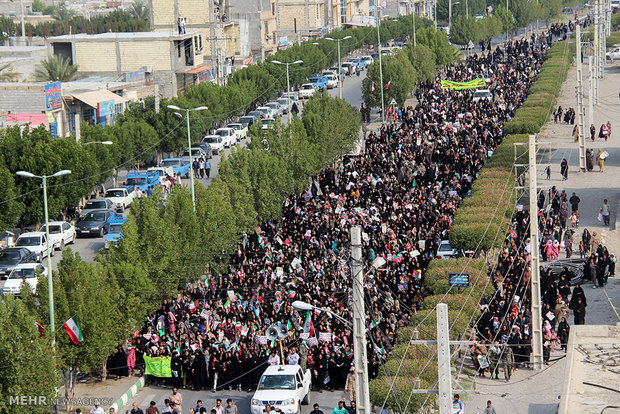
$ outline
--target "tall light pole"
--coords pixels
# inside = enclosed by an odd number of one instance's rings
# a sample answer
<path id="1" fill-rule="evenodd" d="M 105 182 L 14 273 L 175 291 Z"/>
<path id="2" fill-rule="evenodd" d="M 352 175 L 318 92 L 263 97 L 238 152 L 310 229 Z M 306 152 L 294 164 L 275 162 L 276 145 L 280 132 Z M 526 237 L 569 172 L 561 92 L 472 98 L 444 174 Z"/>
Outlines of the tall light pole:
<path id="1" fill-rule="evenodd" d="M 381 45 L 380 32 L 380 23 L 381 19 L 380 12 L 380 6 L 376 7 L 376 16 L 375 14 L 376 20 L 377 33 L 378 45 L 379 65 L 380 81 L 381 105 L 381 110 L 382 122 L 385 122 L 385 116 L 384 93 L 383 84 L 382 61 Z"/>
<path id="2" fill-rule="evenodd" d="M 340 43 L 342 40 L 346 40 L 351 38 L 351 36 L 345 36 L 344 38 L 340 39 L 335 39 L 328 37 L 325 38 L 326 40 L 335 41 L 337 42 L 338 60 L 338 80 L 339 98 L 342 99 L 342 85 L 343 81 L 341 73 L 341 54 Z"/>
<path id="3" fill-rule="evenodd" d="M 361 248 L 361 229 L 358 225 L 351 228 L 351 234 L 353 243 L 352 250 L 353 261 L 351 266 L 353 279 L 353 323 L 330 311 L 329 309 L 319 308 L 307 303 L 300 301 L 294 301 L 292 304 L 293 308 L 308 311 L 316 310 L 327 313 L 344 323 L 353 330 L 354 364 L 356 382 L 355 386 L 356 404 L 357 413 L 362 414 L 371 414 L 371 408 L 369 395 L 368 378 L 368 361 L 366 355 L 366 318 L 364 310 L 364 291 L 363 282 L 364 278 Z M 377 257 L 372 264 L 372 269 L 378 269 L 385 265 L 386 261 L 383 257 Z"/>
<path id="4" fill-rule="evenodd" d="M 24 7 L 23 0 L 20 0 L 21 14 L 21 36 L 24 43 L 25 46 L 26 44 L 25 27 Z"/>
<path id="5" fill-rule="evenodd" d="M 416 14 L 415 9 L 415 5 L 414 0 L 410 0 L 410 7 L 412 16 L 413 36 L 412 35 L 414 47 L 418 46 L 417 45 L 416 38 L 416 27 L 415 16 Z"/>
<path id="6" fill-rule="evenodd" d="M 190 178 L 191 194 L 193 209 L 194 213 L 196 211 L 195 190 L 194 182 L 193 159 L 191 147 L 191 141 L 190 124 L 189 115 L 190 111 L 200 111 L 209 109 L 205 106 L 189 109 L 184 109 L 174 105 L 168 105 L 167 107 L 175 111 L 184 111 L 186 112 L 187 134 L 188 142 L 189 164 L 190 164 L 189 171 Z M 176 112 L 177 116 L 182 117 L 182 115 Z"/>
<path id="7" fill-rule="evenodd" d="M 458 1 L 457 1 L 453 3 L 452 0 L 449 0 L 449 12 L 448 31 L 448 36 L 449 36 L 451 32 L 452 20 L 452 8 L 453 4 L 455 5 L 462 4 Z"/>
<path id="8" fill-rule="evenodd" d="M 50 247 L 49 224 L 47 194 L 47 179 L 53 177 L 59 177 L 65 175 L 71 174 L 71 170 L 61 170 L 51 175 L 43 175 L 39 176 L 25 171 L 17 171 L 15 175 L 28 178 L 38 178 L 42 180 L 44 207 L 44 212 L 46 240 L 47 262 L 48 274 L 47 278 L 48 286 L 48 298 L 50 327 L 50 333 L 52 337 L 52 347 L 54 344 L 55 321 L 54 312 L 54 306 L 53 283 L 52 278 L 53 274 L 51 260 Z"/>
<path id="9" fill-rule="evenodd" d="M 286 66 L 287 86 L 287 92 L 288 116 L 290 120 L 291 118 L 291 111 L 290 90 L 290 86 L 289 67 L 290 65 L 299 64 L 303 64 L 303 60 L 299 60 L 292 62 L 282 62 L 277 60 L 273 60 L 270 62 L 277 64 Z"/>

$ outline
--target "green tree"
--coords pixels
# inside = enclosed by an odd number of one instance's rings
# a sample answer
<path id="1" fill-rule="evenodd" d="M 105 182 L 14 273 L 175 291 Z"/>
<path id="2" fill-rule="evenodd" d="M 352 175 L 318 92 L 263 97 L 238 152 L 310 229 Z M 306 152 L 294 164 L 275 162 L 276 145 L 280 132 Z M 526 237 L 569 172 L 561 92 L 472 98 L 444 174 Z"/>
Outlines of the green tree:
<path id="1" fill-rule="evenodd" d="M 32 405 L 26 410 L 20 404 L 11 404 L 10 398 L 24 396 L 41 396 L 49 401 L 56 396 L 56 388 L 61 378 L 55 366 L 54 359 L 54 352 L 51 346 L 51 338 L 46 328 L 41 338 L 35 322 L 45 325 L 46 320 L 33 316 L 26 303 L 7 294 L 0 302 L 0 319 L 3 327 L 0 331 L 0 364 L 2 371 L 0 378 L 0 412 L 8 414 L 20 414 L 26 411 L 35 414 L 42 414 L 50 412 L 50 407 L 43 405 Z"/>
<path id="2" fill-rule="evenodd" d="M 149 19 L 149 12 L 150 14 L 149 8 L 144 2 L 140 1 L 135 1 L 130 5 L 129 12 L 135 19 L 140 20 L 145 20 Z"/>
<path id="3" fill-rule="evenodd" d="M 103 266 L 83 261 L 79 255 L 67 249 L 58 265 L 57 277 L 54 277 L 54 291 L 56 326 L 56 348 L 58 352 L 58 365 L 65 376 L 65 396 L 73 398 L 78 370 L 84 372 L 93 370 L 101 372 L 102 378 L 106 377 L 106 357 L 137 328 L 142 321 L 136 321 L 133 315 L 128 315 L 123 312 L 123 292 L 112 274 L 106 271 Z M 40 318 L 48 318 L 48 292 L 46 278 L 42 278 L 38 285 L 38 299 L 31 298 L 26 301 L 37 313 Z M 61 325 L 73 316 L 77 317 L 84 340 L 75 346 Z"/>
<path id="4" fill-rule="evenodd" d="M 395 99 L 398 105 L 403 105 L 409 93 L 414 88 L 417 79 L 415 70 L 408 58 L 405 52 L 399 52 L 397 55 L 383 58 L 383 81 L 386 86 L 389 82 L 389 88 L 383 90 L 384 102 L 387 107 L 393 98 Z M 366 103 L 372 106 L 381 106 L 381 85 L 379 69 L 379 61 L 371 64 L 367 71 L 367 75 L 362 84 L 362 94 Z M 373 92 L 373 84 L 375 85 Z"/>
<path id="5" fill-rule="evenodd" d="M 434 56 L 436 65 L 441 66 L 454 61 L 458 59 L 459 53 L 457 49 L 449 43 L 447 35 L 442 30 L 436 30 L 432 27 L 417 30 L 417 43 L 420 45 L 424 45 L 430 48 Z"/>
<path id="6" fill-rule="evenodd" d="M 63 2 L 55 8 L 52 13 L 52 17 L 56 20 L 61 23 L 67 23 L 75 16 L 75 12 L 67 7 L 67 3 Z"/>
<path id="7" fill-rule="evenodd" d="M 25 210 L 25 206 L 18 197 L 18 188 L 15 183 L 15 177 L 7 167 L 3 165 L 3 161 L 0 155 L 0 182 L 2 182 L 2 193 L 0 201 L 0 205 L 2 208 L 0 210 L 0 231 L 10 229 L 17 225 L 19 219 Z"/>
<path id="8" fill-rule="evenodd" d="M 416 73 L 418 82 L 422 82 L 434 79 L 437 72 L 434 56 L 432 51 L 429 47 L 419 43 L 415 48 L 410 41 L 407 51 L 408 57 Z"/>
<path id="9" fill-rule="evenodd" d="M 41 62 L 35 69 L 34 77 L 38 81 L 59 81 L 64 82 L 69 81 L 75 78 L 78 67 L 79 66 L 70 64 L 69 59 L 65 59 L 62 55 L 53 55 L 41 61 Z"/>
<path id="10" fill-rule="evenodd" d="M 10 37 L 15 36 L 17 32 L 15 24 L 11 18 L 3 15 L 0 18 L 0 41 L 4 41 Z"/>

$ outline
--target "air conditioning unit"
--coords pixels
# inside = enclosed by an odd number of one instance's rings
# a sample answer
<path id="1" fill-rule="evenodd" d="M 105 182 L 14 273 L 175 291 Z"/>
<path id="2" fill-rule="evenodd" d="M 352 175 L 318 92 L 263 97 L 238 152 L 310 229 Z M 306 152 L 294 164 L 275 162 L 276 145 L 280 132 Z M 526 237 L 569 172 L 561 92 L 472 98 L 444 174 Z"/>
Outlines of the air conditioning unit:
<path id="1" fill-rule="evenodd" d="M 152 73 L 153 70 L 151 65 L 147 65 L 149 66 L 144 66 L 143 69 L 146 73 Z"/>

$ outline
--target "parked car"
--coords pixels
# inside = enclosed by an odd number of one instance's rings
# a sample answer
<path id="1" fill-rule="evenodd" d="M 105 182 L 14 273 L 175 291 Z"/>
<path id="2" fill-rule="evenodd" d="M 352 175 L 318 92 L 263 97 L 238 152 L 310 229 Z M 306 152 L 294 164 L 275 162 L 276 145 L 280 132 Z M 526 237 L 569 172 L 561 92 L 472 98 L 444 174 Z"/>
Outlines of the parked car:
<path id="1" fill-rule="evenodd" d="M 183 177 L 189 178 L 189 172 L 190 164 L 181 158 L 167 158 L 162 160 L 161 167 L 168 168 L 173 168 L 173 175 L 179 174 Z"/>
<path id="2" fill-rule="evenodd" d="M 122 225 L 128 221 L 125 217 L 110 217 L 108 220 L 109 229 L 108 227 L 108 233 L 105 237 L 104 249 L 109 249 L 112 245 L 114 246 L 118 245 L 118 241 L 123 238 L 122 231 Z"/>
<path id="3" fill-rule="evenodd" d="M 283 114 L 284 109 L 283 109 L 279 103 L 274 101 L 275 102 L 269 102 L 264 106 L 266 106 L 272 109 L 271 116 L 275 118 L 276 117 Z"/>
<path id="4" fill-rule="evenodd" d="M 256 122 L 257 122 L 258 118 L 254 116 L 248 115 L 246 115 L 239 118 L 239 123 L 243 125 L 246 129 Z"/>
<path id="5" fill-rule="evenodd" d="M 206 159 L 211 159 L 213 155 L 213 151 L 211 146 L 209 143 L 205 142 L 198 142 L 200 143 L 196 143 L 192 144 L 192 148 L 200 148 L 206 155 Z"/>
<path id="6" fill-rule="evenodd" d="M 327 74 L 326 76 L 325 74 L 326 82 L 326 87 L 329 89 L 333 89 L 337 87 L 338 85 L 338 79 L 337 75 L 333 74 Z"/>
<path id="7" fill-rule="evenodd" d="M 191 163 L 195 160 L 199 160 L 201 158 L 206 159 L 208 158 L 206 153 L 202 148 L 198 147 L 191 147 L 191 160 L 190 157 L 190 150 L 188 149 L 183 152 L 182 156 L 183 162 L 187 164 Z"/>
<path id="8" fill-rule="evenodd" d="M 289 107 L 288 109 L 289 102 L 287 98 L 281 98 L 283 97 L 279 98 L 275 101 L 277 102 L 281 105 L 283 114 L 288 114 Z M 290 102 L 292 108 L 292 106 L 294 101 L 292 100 Z"/>
<path id="9" fill-rule="evenodd" d="M 256 120 L 257 121 L 265 115 L 264 112 L 256 110 L 250 112 L 245 116 L 251 116 L 255 118 Z"/>
<path id="10" fill-rule="evenodd" d="M 40 231 L 38 232 L 30 232 L 22 233 L 18 238 L 15 243 L 15 247 L 21 247 L 26 248 L 36 254 L 36 261 L 40 262 L 50 254 L 50 256 L 54 256 L 54 250 L 52 245 L 50 243 L 50 248 L 48 252 L 46 237 L 46 233 Z"/>
<path id="11" fill-rule="evenodd" d="M 24 263 L 35 262 L 37 258 L 35 253 L 28 249 L 23 247 L 12 247 L 0 250 L 0 279 L 5 280 L 11 271 L 18 265 Z"/>
<path id="12" fill-rule="evenodd" d="M 348 59 L 348 62 L 352 63 L 354 66 L 354 68 L 359 66 L 360 70 L 364 70 L 366 66 L 366 62 L 364 61 L 359 57 L 353 57 Z"/>
<path id="13" fill-rule="evenodd" d="M 614 47 L 614 49 L 609 52 L 606 53 L 606 59 L 611 61 L 620 60 L 620 47 Z"/>
<path id="14" fill-rule="evenodd" d="M 285 92 L 281 94 L 280 98 L 284 98 L 285 99 L 290 98 L 291 102 L 292 103 L 298 101 L 299 101 L 300 98 L 298 93 L 296 92 Z"/>
<path id="15" fill-rule="evenodd" d="M 143 193 L 147 193 L 149 189 L 154 187 L 159 184 L 159 174 L 153 171 L 131 171 L 127 174 L 126 179 L 125 188 L 129 191 L 133 191 L 136 189 L 140 189 Z M 110 209 L 115 210 L 115 207 Z"/>
<path id="16" fill-rule="evenodd" d="M 230 147 L 234 145 L 236 145 L 237 141 L 236 134 L 235 130 L 231 128 L 220 128 L 216 130 L 215 135 L 217 135 L 221 136 L 224 141 L 224 146 L 226 147 Z"/>
<path id="17" fill-rule="evenodd" d="M 76 238 L 75 227 L 70 223 L 62 221 L 53 221 L 49 223 L 49 230 L 50 242 L 55 250 L 56 249 L 62 250 L 67 244 L 74 243 Z M 46 232 L 46 226 L 44 225 L 40 231 L 42 232 Z"/>
<path id="18" fill-rule="evenodd" d="M 229 128 L 231 128 L 235 130 L 237 137 L 238 140 L 241 140 L 247 138 L 248 127 L 241 123 L 231 123 L 226 126 Z"/>
<path id="19" fill-rule="evenodd" d="M 32 293 L 35 294 L 38 281 L 40 276 L 47 276 L 47 270 L 43 265 L 36 263 L 23 263 L 18 265 L 13 269 L 2 287 L 2 293 L 5 294 L 17 295 L 21 292 L 24 280 L 29 287 Z"/>
<path id="20" fill-rule="evenodd" d="M 322 92 L 327 85 L 327 80 L 326 76 L 322 75 L 315 75 L 308 77 L 308 79 L 314 85 L 317 90 Z"/>
<path id="21" fill-rule="evenodd" d="M 449 240 L 442 240 L 440 243 L 436 256 L 437 259 L 448 258 L 457 258 L 459 255 L 457 250 L 452 248 L 450 245 Z"/>
<path id="22" fill-rule="evenodd" d="M 106 191 L 105 197 L 113 202 L 116 206 L 116 211 L 123 213 L 127 207 L 128 208 L 135 199 L 136 197 L 136 191 L 130 190 L 126 188 L 113 188 Z"/>
<path id="23" fill-rule="evenodd" d="M 116 210 L 115 204 L 111 200 L 107 199 L 90 199 L 85 205 L 80 213 L 80 216 L 84 216 L 91 211 L 106 209 Z"/>
<path id="24" fill-rule="evenodd" d="M 257 388 L 250 402 L 250 410 L 251 414 L 262 414 L 267 404 L 272 406 L 282 413 L 291 414 L 302 412 L 301 405 L 308 404 L 310 400 L 311 374 L 310 370 L 304 370 L 298 365 L 273 365 L 267 367 L 260 379 Z"/>
<path id="25" fill-rule="evenodd" d="M 109 229 L 109 225 L 108 221 L 110 217 L 116 216 L 115 211 L 111 210 L 96 210 L 98 211 L 93 211 L 82 217 L 76 223 L 76 228 L 78 236 L 91 235 L 97 235 L 103 238 Z"/>
<path id="26" fill-rule="evenodd" d="M 302 98 L 309 98 L 313 96 L 315 92 L 315 86 L 311 83 L 302 84 L 299 90 L 299 97 Z"/>
<path id="27" fill-rule="evenodd" d="M 203 136 L 202 142 L 207 143 L 211 146 L 214 155 L 215 154 L 220 154 L 220 153 L 224 148 L 224 140 L 221 136 L 217 135 L 205 135 L 207 136 Z"/>
<path id="28" fill-rule="evenodd" d="M 365 62 L 367 66 L 373 63 L 374 63 L 374 58 L 372 56 L 368 55 L 365 55 L 361 57 L 361 60 Z"/>
<path id="29" fill-rule="evenodd" d="M 273 129 L 273 126 L 275 122 L 275 119 L 270 117 L 266 117 L 261 120 L 261 125 L 262 123 L 261 129 Z"/>
<path id="30" fill-rule="evenodd" d="M 151 167 L 146 171 L 154 171 L 158 173 L 159 175 L 159 182 L 161 185 L 164 180 L 165 180 L 167 176 L 174 176 L 174 170 L 172 166 L 161 166 L 159 167 Z"/>
<path id="31" fill-rule="evenodd" d="M 349 62 L 345 62 L 341 64 L 341 70 L 342 74 L 347 75 L 349 76 L 353 74 L 354 70 L 353 64 Z"/>

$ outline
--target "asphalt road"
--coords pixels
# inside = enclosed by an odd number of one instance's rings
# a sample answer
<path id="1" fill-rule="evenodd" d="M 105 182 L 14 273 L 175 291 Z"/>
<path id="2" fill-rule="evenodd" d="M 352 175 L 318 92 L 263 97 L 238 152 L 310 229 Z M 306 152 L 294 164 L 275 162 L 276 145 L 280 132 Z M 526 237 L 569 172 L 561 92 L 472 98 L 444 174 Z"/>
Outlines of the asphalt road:
<path id="1" fill-rule="evenodd" d="M 104 246 L 104 239 L 99 237 L 87 237 L 76 239 L 76 243 L 66 247 L 78 253 L 85 261 L 94 261 L 95 257 Z M 359 107 L 362 102 L 361 83 L 365 76 L 365 71 L 358 77 L 356 76 L 346 77 L 342 93 L 345 100 L 355 107 Z M 200 183 L 206 187 L 217 174 L 222 155 L 214 155 L 211 161 L 212 168 L 211 171 L 211 179 L 196 180 L 196 184 Z M 60 251 L 56 251 L 52 259 L 52 268 L 56 270 L 62 255 Z M 335 97 L 339 95 L 338 88 L 327 91 L 329 95 Z M 249 141 L 249 137 L 236 145 L 244 147 Z M 224 156 L 228 156 L 234 147 L 223 150 Z M 189 179 L 183 179 L 183 185 L 189 185 Z M 287 116 L 283 116 L 283 122 L 288 122 Z"/>
<path id="2" fill-rule="evenodd" d="M 215 406 L 216 399 L 221 398 L 224 406 L 228 398 L 232 399 L 237 406 L 239 414 L 250 414 L 250 401 L 254 392 L 230 391 L 219 391 L 215 392 L 207 391 L 194 391 L 181 389 L 180 392 L 183 398 L 182 414 L 189 413 L 189 408 L 196 406 L 197 400 L 201 400 L 208 411 Z M 165 406 L 163 401 L 171 395 L 171 388 L 165 387 L 147 386 L 131 399 L 125 407 L 119 410 L 119 413 L 125 413 L 126 410 L 131 409 L 133 402 L 136 402 L 141 409 L 146 410 L 149 406 L 150 401 L 155 401 L 160 411 Z M 309 414 L 314 403 L 318 403 L 322 411 L 327 414 L 330 414 L 333 408 L 337 407 L 337 402 L 347 396 L 343 391 L 325 392 L 311 392 L 310 404 L 301 408 L 301 414 Z"/>

